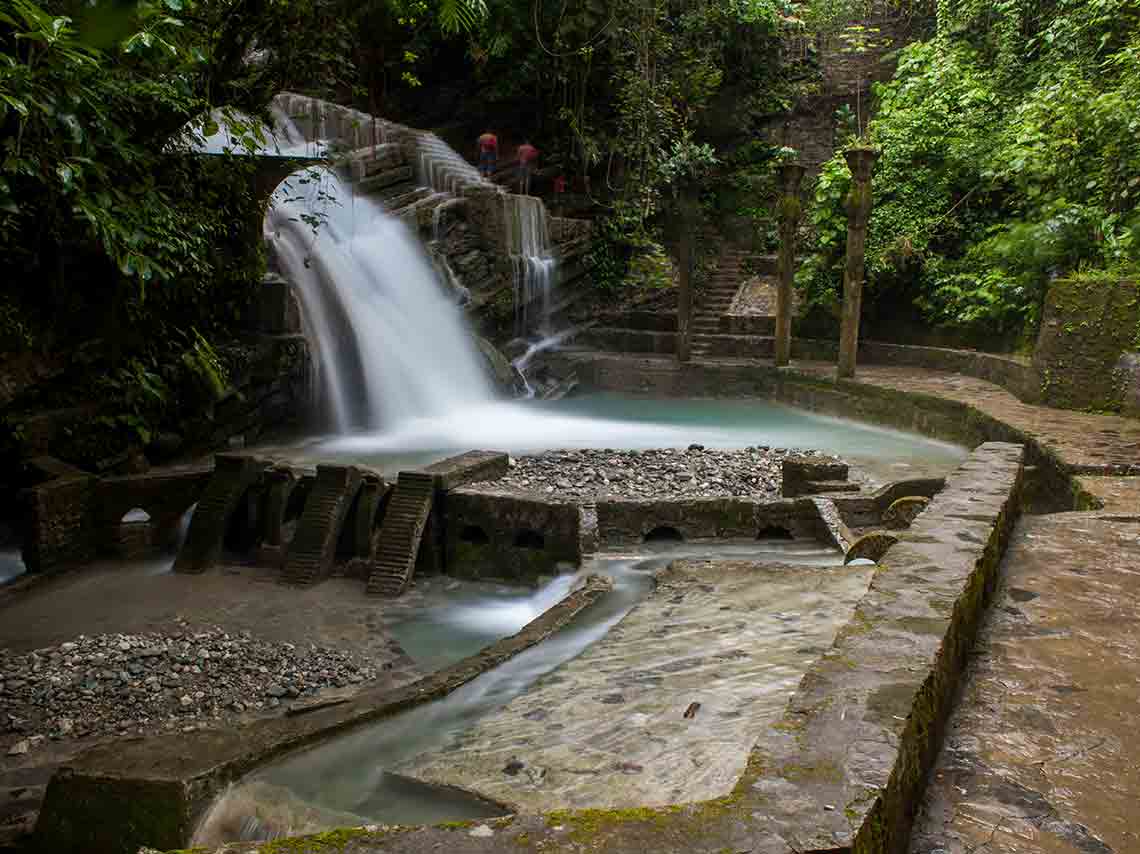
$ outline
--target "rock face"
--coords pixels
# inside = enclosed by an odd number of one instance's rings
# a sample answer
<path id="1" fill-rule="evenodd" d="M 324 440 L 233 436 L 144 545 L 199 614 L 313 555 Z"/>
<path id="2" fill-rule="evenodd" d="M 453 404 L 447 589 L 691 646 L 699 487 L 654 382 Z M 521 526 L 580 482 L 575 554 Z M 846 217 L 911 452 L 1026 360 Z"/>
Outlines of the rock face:
<path id="1" fill-rule="evenodd" d="M 45 738 L 58 739 L 195 729 L 198 724 L 277 706 L 291 699 L 311 696 L 324 689 L 354 685 L 376 678 L 376 670 L 352 654 L 330 648 L 261 641 L 244 632 L 235 635 L 214 627 L 194 628 L 179 622 L 166 634 L 81 636 L 72 641 L 19 656 L 0 650 L 0 740 L 12 756 L 25 753 Z"/>
<path id="2" fill-rule="evenodd" d="M 487 487 L 496 490 L 507 489 L 544 495 L 588 500 L 603 497 L 649 498 L 726 497 L 741 496 L 773 498 L 780 494 L 780 466 L 788 451 L 753 446 L 742 450 L 715 450 L 692 444 L 687 450 L 673 449 L 637 451 L 593 450 L 561 450 L 517 458 L 506 477 Z M 813 454 L 804 458 L 846 471 L 847 465 L 826 456 Z"/>
<path id="3" fill-rule="evenodd" d="M 519 372 L 491 342 L 483 338 L 476 338 L 476 343 L 483 359 L 487 373 L 496 387 L 501 391 L 510 395 L 522 394 L 525 389 L 525 384 Z"/>

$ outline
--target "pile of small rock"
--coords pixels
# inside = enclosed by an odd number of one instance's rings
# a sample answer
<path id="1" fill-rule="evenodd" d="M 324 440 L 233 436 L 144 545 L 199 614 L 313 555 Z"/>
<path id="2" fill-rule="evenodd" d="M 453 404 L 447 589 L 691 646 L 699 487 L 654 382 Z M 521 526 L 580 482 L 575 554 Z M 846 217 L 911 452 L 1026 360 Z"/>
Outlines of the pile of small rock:
<path id="1" fill-rule="evenodd" d="M 73 641 L 18 656 L 0 648 L 0 734 L 11 756 L 23 754 L 48 739 L 153 733 L 172 730 L 191 731 L 207 721 L 275 708 L 291 699 L 310 696 L 325 688 L 352 686 L 376 678 L 376 670 L 349 652 L 310 645 L 306 647 L 255 639 L 247 633 L 231 634 L 214 627 L 193 628 L 180 621 L 169 634 L 79 636 Z"/>
<path id="2" fill-rule="evenodd" d="M 619 497 L 624 498 L 748 497 L 767 499 L 779 497 L 782 460 L 790 454 L 811 455 L 815 453 L 759 446 L 736 450 L 716 450 L 693 444 L 686 449 L 634 450 L 557 450 L 511 460 L 511 468 L 505 477 L 496 481 L 477 484 L 477 488 L 492 490 L 505 489 L 571 498 Z"/>

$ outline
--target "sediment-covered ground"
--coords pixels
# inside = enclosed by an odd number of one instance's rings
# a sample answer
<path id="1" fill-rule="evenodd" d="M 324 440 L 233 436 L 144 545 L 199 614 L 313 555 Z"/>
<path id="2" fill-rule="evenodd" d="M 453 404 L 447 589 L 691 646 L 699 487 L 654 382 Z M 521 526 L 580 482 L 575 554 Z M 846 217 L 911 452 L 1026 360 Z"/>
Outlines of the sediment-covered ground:
<path id="1" fill-rule="evenodd" d="M 474 485 L 489 490 L 507 489 L 574 498 L 621 497 L 628 498 L 744 496 L 775 499 L 780 493 L 782 460 L 793 451 L 758 446 L 737 450 L 708 449 L 697 444 L 687 449 L 633 450 L 555 450 L 536 455 L 513 458 L 510 472 L 500 480 Z"/>

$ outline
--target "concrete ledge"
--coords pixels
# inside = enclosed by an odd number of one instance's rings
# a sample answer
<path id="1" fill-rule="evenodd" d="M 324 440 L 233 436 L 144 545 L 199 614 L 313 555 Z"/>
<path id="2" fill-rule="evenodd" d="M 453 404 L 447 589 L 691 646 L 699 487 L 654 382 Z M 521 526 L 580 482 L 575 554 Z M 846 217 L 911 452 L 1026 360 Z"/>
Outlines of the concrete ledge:
<path id="1" fill-rule="evenodd" d="M 197 821 L 214 798 L 230 783 L 266 761 L 364 723 L 379 719 L 443 696 L 556 632 L 610 589 L 610 580 L 590 575 L 585 585 L 524 627 L 518 634 L 493 644 L 477 654 L 396 691 L 364 691 L 346 703 L 291 717 L 281 717 L 232 730 L 201 731 L 97 746 L 58 771 L 50 782 L 35 833 L 36 849 L 46 852 L 82 852 L 86 854 L 135 854 L 142 845 L 176 849 L 189 841 Z"/>
<path id="2" fill-rule="evenodd" d="M 1042 399 L 1042 381 L 1038 372 L 1030 362 L 1009 355 L 863 340 L 859 343 L 858 361 L 863 364 L 907 366 L 962 374 L 1001 385 L 1024 402 L 1035 403 Z M 772 318 L 725 316 L 720 319 L 720 332 L 702 337 L 706 357 L 770 359 L 774 353 L 774 339 L 767 327 Z M 582 334 L 578 342 L 604 350 L 629 354 L 674 354 L 676 350 L 675 315 L 671 326 L 653 326 L 639 317 L 631 320 L 629 327 L 599 327 Z M 794 359 L 834 361 L 838 355 L 835 341 L 822 339 L 792 338 L 792 355 Z"/>

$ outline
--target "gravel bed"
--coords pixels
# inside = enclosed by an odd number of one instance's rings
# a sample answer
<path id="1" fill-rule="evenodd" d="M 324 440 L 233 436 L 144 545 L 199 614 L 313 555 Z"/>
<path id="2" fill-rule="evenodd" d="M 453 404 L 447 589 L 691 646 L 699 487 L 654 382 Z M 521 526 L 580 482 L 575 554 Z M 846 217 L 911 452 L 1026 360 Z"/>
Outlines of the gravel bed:
<path id="1" fill-rule="evenodd" d="M 554 450 L 537 455 L 512 458 L 510 470 L 504 478 L 472 485 L 477 489 L 492 491 L 505 489 L 560 497 L 593 499 L 601 497 L 630 498 L 749 497 L 771 499 L 780 497 L 782 460 L 789 455 L 818 455 L 813 451 L 794 451 L 757 446 L 738 450 L 715 450 L 692 444 L 688 449 L 666 449 L 641 451 L 591 450 Z"/>
<path id="2" fill-rule="evenodd" d="M 189 731 L 219 719 L 270 710 L 294 699 L 312 696 L 322 689 L 354 686 L 377 677 L 376 669 L 350 653 L 336 649 L 261 641 L 246 633 L 227 633 L 213 626 L 194 627 L 179 621 L 168 634 L 78 636 L 75 640 L 18 656 L 0 648 L 0 734 L 11 757 L 28 753 L 44 741 L 95 736 L 143 734 L 167 731 Z"/>

